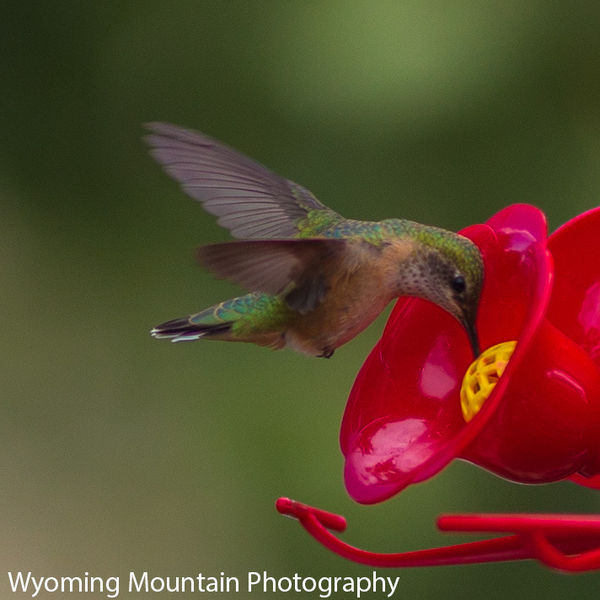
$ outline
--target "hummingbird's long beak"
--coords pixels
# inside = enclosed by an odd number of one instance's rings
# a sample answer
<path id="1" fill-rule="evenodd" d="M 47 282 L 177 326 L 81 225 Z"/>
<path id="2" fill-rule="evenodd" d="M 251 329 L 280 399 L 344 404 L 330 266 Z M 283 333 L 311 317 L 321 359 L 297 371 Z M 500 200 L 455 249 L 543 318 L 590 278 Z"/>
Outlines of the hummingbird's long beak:
<path id="1" fill-rule="evenodd" d="M 464 325 L 474 354 L 474 358 L 477 358 L 480 354 L 480 350 L 477 331 L 474 321 L 468 321 L 464 323 Z"/>

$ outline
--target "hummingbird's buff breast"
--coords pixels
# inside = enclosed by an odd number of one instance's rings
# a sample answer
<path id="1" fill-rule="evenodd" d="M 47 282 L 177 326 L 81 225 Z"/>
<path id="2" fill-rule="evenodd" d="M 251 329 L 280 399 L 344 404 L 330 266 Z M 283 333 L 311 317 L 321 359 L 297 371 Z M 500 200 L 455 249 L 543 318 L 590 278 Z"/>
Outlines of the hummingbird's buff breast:
<path id="1" fill-rule="evenodd" d="M 415 244 L 410 240 L 392 240 L 378 248 L 364 241 L 353 250 L 336 271 L 328 275 L 328 291 L 319 306 L 309 313 L 297 317 L 284 334 L 286 345 L 300 352 L 312 355 L 323 355 L 346 343 L 367 327 L 382 311 L 391 300 L 397 296 L 399 275 L 404 265 L 414 251 Z"/>

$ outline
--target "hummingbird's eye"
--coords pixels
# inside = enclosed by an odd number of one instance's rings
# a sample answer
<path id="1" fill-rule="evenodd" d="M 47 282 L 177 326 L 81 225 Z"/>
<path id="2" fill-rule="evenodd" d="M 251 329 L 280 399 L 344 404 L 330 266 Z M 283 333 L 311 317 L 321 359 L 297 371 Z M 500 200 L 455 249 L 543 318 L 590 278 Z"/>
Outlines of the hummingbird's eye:
<path id="1" fill-rule="evenodd" d="M 466 287 L 466 282 L 463 276 L 462 275 L 458 275 L 453 278 L 453 279 L 451 283 L 453 290 L 458 293 L 462 293 L 465 291 Z"/>

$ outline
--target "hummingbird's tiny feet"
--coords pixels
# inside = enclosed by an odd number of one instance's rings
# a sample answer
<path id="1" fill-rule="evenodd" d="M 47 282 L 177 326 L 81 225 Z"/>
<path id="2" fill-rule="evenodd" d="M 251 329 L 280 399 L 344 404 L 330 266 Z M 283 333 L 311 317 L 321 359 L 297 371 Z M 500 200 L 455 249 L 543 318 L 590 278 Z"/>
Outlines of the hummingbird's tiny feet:
<path id="1" fill-rule="evenodd" d="M 322 349 L 322 353 L 317 357 L 327 358 L 331 358 L 336 350 L 326 347 Z"/>

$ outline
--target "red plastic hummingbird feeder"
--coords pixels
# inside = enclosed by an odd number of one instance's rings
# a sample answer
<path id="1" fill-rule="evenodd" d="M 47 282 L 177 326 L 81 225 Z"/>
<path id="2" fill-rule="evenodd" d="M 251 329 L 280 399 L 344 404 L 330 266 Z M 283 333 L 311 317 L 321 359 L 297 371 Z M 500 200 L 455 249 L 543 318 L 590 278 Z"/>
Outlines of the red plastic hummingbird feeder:
<path id="1" fill-rule="evenodd" d="M 511 481 L 534 484 L 570 479 L 579 484 L 600 490 L 600 209 L 592 210 L 568 222 L 547 239 L 544 214 L 533 206 L 513 205 L 493 216 L 485 225 L 474 225 L 461 232 L 478 244 L 485 262 L 485 281 L 478 317 L 479 339 L 485 351 L 472 365 L 469 344 L 461 325 L 438 307 L 419 299 L 399 299 L 382 336 L 361 369 L 350 396 L 341 427 L 340 441 L 345 460 L 345 480 L 348 493 L 360 503 L 374 503 L 387 499 L 409 485 L 430 478 L 455 458 L 465 459 Z M 332 550 L 352 560 L 378 566 L 412 566 L 441 565 L 534 558 L 554 568 L 572 571 L 600 568 L 600 515 L 446 515 L 437 520 L 440 530 L 512 533 L 478 542 L 398 554 L 374 554 L 348 546 L 328 531 L 345 529 L 344 518 L 282 498 L 277 503 L 278 511 L 298 518 L 309 533 Z"/>

